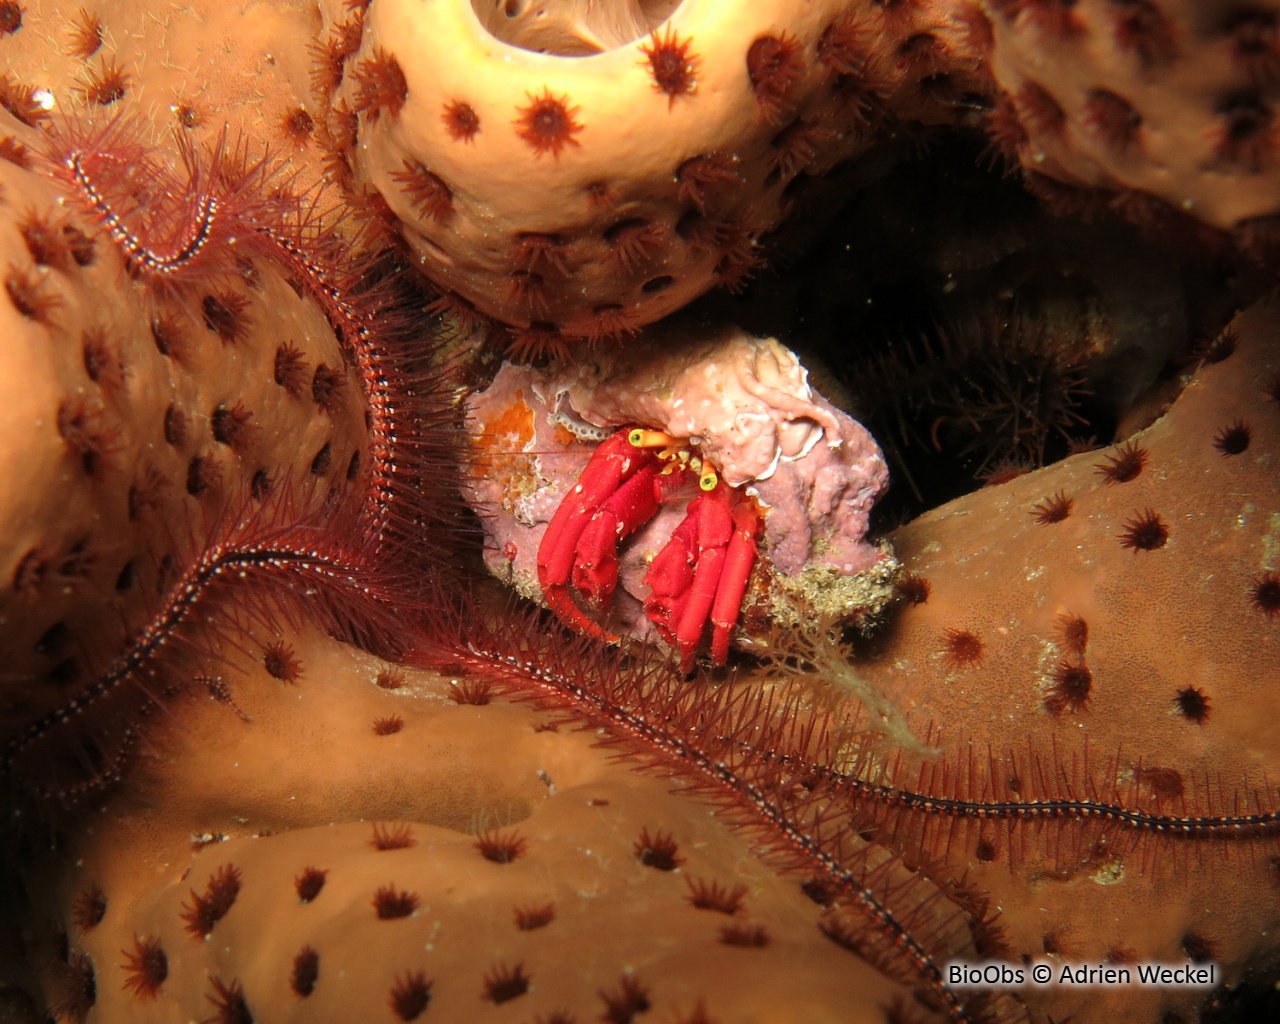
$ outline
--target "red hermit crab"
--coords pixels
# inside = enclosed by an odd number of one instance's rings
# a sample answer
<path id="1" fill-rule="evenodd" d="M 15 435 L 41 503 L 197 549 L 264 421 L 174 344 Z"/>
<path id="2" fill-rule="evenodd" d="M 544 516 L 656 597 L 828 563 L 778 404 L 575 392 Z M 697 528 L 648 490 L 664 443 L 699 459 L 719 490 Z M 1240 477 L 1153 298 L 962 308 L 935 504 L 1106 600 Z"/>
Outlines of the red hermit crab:
<path id="1" fill-rule="evenodd" d="M 546 603 L 561 619 L 582 632 L 614 643 L 621 639 L 588 617 L 572 598 L 570 587 L 593 609 L 608 608 L 618 583 L 618 544 L 655 516 L 664 501 L 696 478 L 700 493 L 688 503 L 686 515 L 649 566 L 643 581 L 650 591 L 644 602 L 645 613 L 667 643 L 679 651 L 684 672 L 689 670 L 709 619 L 712 627 L 711 660 L 720 665 L 727 659 L 731 631 L 737 622 L 756 554 L 761 520 L 754 501 L 721 481 L 714 469 L 668 433 L 641 428 L 622 428 L 598 446 L 570 495 L 561 503 L 546 530 L 538 551 L 538 576 Z"/>
<path id="2" fill-rule="evenodd" d="M 888 483 L 881 451 L 863 427 L 812 390 L 797 357 L 774 340 L 753 338 L 735 329 L 683 331 L 665 325 L 651 329 L 626 349 L 586 351 L 542 369 L 505 364 L 489 388 L 467 399 L 467 426 L 475 456 L 467 493 L 487 532 L 485 558 L 492 572 L 584 634 L 614 643 L 624 636 L 658 639 L 675 649 L 687 671 L 710 633 L 710 658 L 722 664 L 741 625 L 744 598 L 767 596 L 763 616 L 775 618 L 781 594 L 806 617 L 820 600 L 825 614 L 866 606 L 867 577 L 887 579 L 894 565 L 883 549 L 865 540 L 870 507 Z M 769 586 L 750 586 L 763 573 Z"/>

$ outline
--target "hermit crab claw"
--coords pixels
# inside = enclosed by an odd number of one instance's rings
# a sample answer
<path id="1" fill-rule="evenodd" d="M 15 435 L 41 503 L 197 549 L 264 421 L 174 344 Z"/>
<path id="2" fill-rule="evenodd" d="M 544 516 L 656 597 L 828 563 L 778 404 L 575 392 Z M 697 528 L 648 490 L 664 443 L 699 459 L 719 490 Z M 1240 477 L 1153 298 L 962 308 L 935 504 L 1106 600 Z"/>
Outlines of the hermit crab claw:
<path id="1" fill-rule="evenodd" d="M 758 512 L 750 499 L 736 499 L 735 491 L 718 481 L 712 489 L 690 502 L 687 515 L 661 553 L 652 562 L 644 580 L 652 590 L 645 602 L 646 615 L 654 622 L 663 638 L 681 653 L 682 669 L 689 672 L 708 620 L 712 626 L 712 661 L 722 665 L 727 659 L 730 636 L 736 624 L 757 552 L 756 537 L 761 526 Z"/>
<path id="2" fill-rule="evenodd" d="M 653 516 L 658 506 L 653 485 L 660 463 L 653 451 L 632 445 L 627 429 L 619 431 L 602 443 L 591 457 L 578 482 L 553 515 L 539 547 L 537 563 L 539 582 L 548 606 L 562 621 L 583 633 L 615 644 L 620 638 L 601 627 L 578 607 L 569 592 L 570 579 L 598 607 L 616 587 L 616 546 L 624 535 Z"/>
<path id="3" fill-rule="evenodd" d="M 613 643 L 621 639 L 590 617 L 582 605 L 593 611 L 608 609 L 618 580 L 617 549 L 624 539 L 655 516 L 664 500 L 695 476 L 702 492 L 689 503 L 687 515 L 649 566 L 644 582 L 651 588 L 644 610 L 665 640 L 680 652 L 683 672 L 690 670 L 709 621 L 712 627 L 711 656 L 716 665 L 724 663 L 757 552 L 760 517 L 753 501 L 731 488 L 675 438 L 658 431 L 624 427 L 602 443 L 588 463 L 575 486 L 553 515 L 538 551 L 538 577 L 547 604 L 562 621 L 586 635 Z"/>

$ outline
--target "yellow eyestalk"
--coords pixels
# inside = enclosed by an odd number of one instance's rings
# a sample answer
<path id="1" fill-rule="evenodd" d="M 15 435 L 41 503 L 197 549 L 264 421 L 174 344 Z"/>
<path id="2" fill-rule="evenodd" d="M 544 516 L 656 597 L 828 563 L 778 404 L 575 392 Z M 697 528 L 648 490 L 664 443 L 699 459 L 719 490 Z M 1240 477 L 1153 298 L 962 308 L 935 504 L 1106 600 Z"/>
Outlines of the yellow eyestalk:
<path id="1" fill-rule="evenodd" d="M 699 487 L 704 492 L 708 492 L 714 490 L 718 483 L 718 476 L 714 469 L 708 465 L 704 465 L 699 481 Z"/>
<path id="2" fill-rule="evenodd" d="M 628 433 L 628 440 L 631 445 L 638 448 L 664 448 L 676 446 L 678 439 L 662 431 L 640 428 L 636 428 Z"/>

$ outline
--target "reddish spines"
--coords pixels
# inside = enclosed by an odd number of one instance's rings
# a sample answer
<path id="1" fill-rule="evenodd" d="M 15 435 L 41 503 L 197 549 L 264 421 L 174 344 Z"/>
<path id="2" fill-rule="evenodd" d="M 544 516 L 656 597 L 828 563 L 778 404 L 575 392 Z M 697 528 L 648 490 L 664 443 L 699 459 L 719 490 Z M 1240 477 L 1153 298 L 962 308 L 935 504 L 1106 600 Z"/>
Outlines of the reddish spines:
<path id="1" fill-rule="evenodd" d="M 10 266 L 4 280 L 5 291 L 14 308 L 24 317 L 47 326 L 51 324 L 54 313 L 62 306 L 62 299 L 52 288 L 47 278 L 32 269 L 20 269 Z"/>
<path id="2" fill-rule="evenodd" d="M 224 345 L 242 345 L 248 338 L 252 324 L 248 311 L 250 303 L 249 297 L 229 288 L 222 288 L 207 294 L 201 299 L 200 307 L 205 327 L 220 338 Z"/>
<path id="3" fill-rule="evenodd" d="M 1188 686 L 1178 691 L 1173 702 L 1176 711 L 1189 721 L 1198 724 L 1202 724 L 1208 720 L 1210 712 L 1210 700 L 1203 688 Z"/>
<path id="4" fill-rule="evenodd" d="M 514 831 L 495 830 L 482 831 L 476 838 L 475 847 L 484 859 L 492 863 L 502 865 L 511 863 L 526 854 L 528 846 L 526 840 Z"/>
<path id="5" fill-rule="evenodd" d="M 388 669 L 379 672 L 375 678 L 374 682 L 379 688 L 387 690 L 395 690 L 401 688 L 405 683 L 405 677 L 403 673 L 393 669 Z"/>
<path id="6" fill-rule="evenodd" d="M 308 372 L 308 367 L 302 352 L 290 343 L 284 343 L 278 347 L 274 357 L 273 370 L 273 380 L 293 397 L 300 397 L 303 393 Z"/>
<path id="7" fill-rule="evenodd" d="M 509 305 L 526 310 L 533 316 L 544 314 L 548 308 L 546 280 L 542 274 L 529 270 L 515 270 L 508 274 L 504 283 L 504 295 Z"/>
<path id="8" fill-rule="evenodd" d="M 1125 523 L 1125 527 L 1119 536 L 1122 546 L 1135 552 L 1148 552 L 1157 550 L 1165 546 L 1170 534 L 1169 527 L 1153 509 L 1148 508 L 1131 516 Z"/>
<path id="9" fill-rule="evenodd" d="M 1219 122 L 1214 147 L 1216 156 L 1225 163 L 1235 165 L 1250 173 L 1259 173 L 1273 160 L 1277 141 L 1274 111 L 1255 90 L 1232 93 L 1221 100 L 1215 109 Z"/>
<path id="10" fill-rule="evenodd" d="M 456 141 L 470 142 L 481 129 L 480 116 L 470 104 L 457 100 L 451 100 L 444 104 L 441 116 L 448 134 Z"/>
<path id="11" fill-rule="evenodd" d="M 285 136 L 297 145 L 302 146 L 312 137 L 316 127 L 315 120 L 307 109 L 302 106 L 296 106 L 281 115 L 279 123 L 281 129 Z"/>
<path id="12" fill-rule="evenodd" d="M 1270 620 L 1280 619 L 1280 572 L 1268 570 L 1253 580 L 1250 590 L 1250 600 L 1254 609 L 1263 614 Z"/>
<path id="13" fill-rule="evenodd" d="M 242 876 L 235 864 L 225 864 L 211 876 L 203 893 L 190 892 L 190 905 L 184 904 L 182 914 L 186 929 L 191 934 L 199 938 L 207 937 L 232 908 L 242 888 Z"/>
<path id="14" fill-rule="evenodd" d="M 555 909 L 553 904 L 548 903 L 543 905 L 526 907 L 517 907 L 514 912 L 514 918 L 517 929 L 521 931 L 530 931 L 545 927 L 555 920 Z"/>
<path id="15" fill-rule="evenodd" d="M 386 851 L 411 848 L 417 844 L 410 826 L 403 823 L 393 825 L 379 822 L 374 824 L 370 844 L 376 851 Z"/>
<path id="16" fill-rule="evenodd" d="M 828 143 L 836 137 L 836 131 L 815 122 L 798 119 L 774 136 L 770 143 L 773 154 L 773 166 L 784 181 L 789 180 L 801 171 L 811 166 Z"/>
<path id="17" fill-rule="evenodd" d="M 652 1006 L 648 993 L 648 989 L 633 976 L 624 974 L 615 990 L 601 990 L 598 995 L 604 1004 L 605 1012 L 600 1019 L 607 1024 L 631 1024 L 638 1016 L 647 1012 Z"/>
<path id="18" fill-rule="evenodd" d="M 1217 432 L 1213 440 L 1214 447 L 1225 457 L 1230 457 L 1242 454 L 1249 448 L 1252 434 L 1249 427 L 1243 420 L 1237 419 Z"/>
<path id="19" fill-rule="evenodd" d="M 346 377 L 338 370 L 321 363 L 313 371 L 310 390 L 312 399 L 316 406 L 332 417 L 339 413 L 346 386 Z"/>
<path id="20" fill-rule="evenodd" d="M 104 57 L 97 65 L 86 72 L 77 89 L 83 100 L 90 105 L 108 107 L 124 97 L 130 85 L 130 76 L 119 65 L 114 57 Z"/>
<path id="21" fill-rule="evenodd" d="M 1022 121 L 1030 130 L 1039 134 L 1054 134 L 1062 130 L 1066 121 L 1066 115 L 1053 95 L 1041 86 L 1033 82 L 1026 82 L 1014 97 L 1014 105 Z"/>
<path id="22" fill-rule="evenodd" d="M 635 855 L 642 864 L 663 872 L 675 870 L 685 859 L 678 854 L 678 845 L 672 834 L 657 830 L 651 835 L 646 826 L 633 846 Z"/>
<path id="23" fill-rule="evenodd" d="M 715 265 L 714 271 L 720 285 L 732 294 L 738 294 L 764 265 L 765 261 L 760 245 L 755 237 L 738 226 L 731 223 L 720 224 L 724 240 L 720 247 L 721 254 Z"/>
<path id="24" fill-rule="evenodd" d="M 34 86 L 21 83 L 13 74 L 7 72 L 0 74 L 0 105 L 21 122 L 29 127 L 35 127 L 48 120 L 51 116 L 48 110 L 38 97 Z"/>
<path id="25" fill-rule="evenodd" d="M 1234 59 L 1244 67 L 1252 84 L 1259 86 L 1271 85 L 1280 79 L 1280 33 L 1277 28 L 1277 15 L 1271 11 L 1259 9 L 1238 11 L 1228 16 L 1222 27 L 1231 40 L 1231 46 Z"/>
<path id="26" fill-rule="evenodd" d="M 517 109 L 517 118 L 513 123 L 517 134 L 531 147 L 538 157 L 548 152 L 557 159 L 566 146 L 578 147 L 582 144 L 576 136 L 584 127 L 575 119 L 580 108 L 570 105 L 567 97 L 553 95 L 548 87 L 544 86 L 541 94 L 526 93 L 529 102 L 525 106 Z"/>
<path id="27" fill-rule="evenodd" d="M 1044 525 L 1049 525 L 1061 522 L 1070 516 L 1073 506 L 1073 501 L 1066 495 L 1065 491 L 1060 490 L 1054 494 L 1041 500 L 1029 510 L 1039 524 Z"/>
<path id="28" fill-rule="evenodd" d="M 50 1015 L 59 1020 L 72 1021 L 84 1021 L 96 1003 L 98 992 L 98 981 L 94 968 L 94 962 L 86 953 L 65 953 L 53 960 L 51 967 L 51 982 L 47 997 Z"/>
<path id="29" fill-rule="evenodd" d="M 101 887 L 95 885 L 79 893 L 72 906 L 72 919 L 81 932 L 87 932 L 97 927 L 104 919 L 108 906 L 108 899 Z"/>
<path id="30" fill-rule="evenodd" d="M 1060 641 L 1063 649 L 1078 658 L 1084 658 L 1088 644 L 1089 628 L 1086 620 L 1079 615 L 1064 613 L 1058 617 L 1057 624 Z"/>
<path id="31" fill-rule="evenodd" d="M 303 667 L 292 646 L 282 640 L 277 640 L 263 649 L 263 664 L 268 674 L 279 681 L 291 684 L 295 683 L 302 677 Z"/>
<path id="32" fill-rule="evenodd" d="M 67 52 L 69 56 L 85 60 L 97 53 L 103 42 L 103 25 L 99 16 L 81 8 L 71 19 L 67 32 Z"/>
<path id="33" fill-rule="evenodd" d="M 88 130 L 69 124 L 54 138 L 54 148 L 49 155 L 53 170 L 65 180 L 90 215 L 103 225 L 133 273 L 161 286 L 190 281 L 206 283 L 232 271 L 238 231 L 252 230 L 245 220 L 258 216 L 287 216 L 290 201 L 251 199 L 253 187 L 262 183 L 263 165 L 242 166 L 238 175 L 231 168 L 238 154 L 221 138 L 207 174 L 187 142 L 182 149 L 186 180 L 137 142 L 138 126 L 118 116 L 104 126 Z"/>
<path id="34" fill-rule="evenodd" d="M 937 36 L 930 32 L 916 32 L 905 39 L 896 47 L 897 67 L 916 79 L 926 83 L 932 76 L 939 74 L 945 65 L 946 45 Z"/>
<path id="35" fill-rule="evenodd" d="M 1044 700 L 1044 707 L 1049 714 L 1057 716 L 1067 712 L 1078 712 L 1087 709 L 1092 689 L 1092 674 L 1083 661 L 1070 661 L 1064 660 L 1055 667 L 1051 676 L 1051 686 Z"/>
<path id="36" fill-rule="evenodd" d="M 127 976 L 122 986 L 140 1000 L 155 998 L 168 976 L 168 960 L 159 940 L 154 938 L 141 939 L 135 935 L 133 949 L 120 950 L 125 959 L 121 967 Z"/>
<path id="37" fill-rule="evenodd" d="M 787 107 L 786 96 L 804 72 L 804 63 L 800 41 L 785 31 L 777 35 L 762 35 L 752 42 L 745 57 L 748 79 L 762 114 L 771 122 L 781 121 Z"/>
<path id="38" fill-rule="evenodd" d="M 31 163 L 29 152 L 24 144 L 11 135 L 0 138 L 0 159 L 10 163 L 21 169 L 30 169 Z"/>
<path id="39" fill-rule="evenodd" d="M 60 222 L 48 215 L 30 211 L 17 226 L 25 247 L 33 260 L 38 265 L 69 271 L 76 265 L 85 266 L 92 263 L 93 243 L 73 224 L 64 221 Z"/>
<path id="40" fill-rule="evenodd" d="M 769 934 L 764 926 L 757 924 L 736 923 L 721 926 L 719 942 L 729 946 L 751 949 L 759 949 L 767 947 L 770 941 Z"/>
<path id="41" fill-rule="evenodd" d="M 964 1006 L 941 985 L 943 959 L 950 954 L 942 931 L 986 928 L 968 916 L 943 927 L 918 909 L 917 895 L 933 912 L 952 909 L 915 891 L 919 877 L 901 878 L 892 867 L 874 869 L 840 838 L 869 828 L 892 846 L 933 855 L 982 839 L 982 860 L 1012 859 L 1041 830 L 1035 823 L 1074 822 L 1049 860 L 1070 865 L 1099 842 L 1114 856 L 1160 837 L 1221 843 L 1280 834 L 1280 810 L 1271 794 L 1249 794 L 1258 812 L 1223 816 L 1209 803 L 1192 804 L 1183 818 L 1149 806 L 1149 788 L 1121 786 L 1128 763 L 1120 760 L 1090 769 L 1087 747 L 1081 763 L 1060 751 L 1042 756 L 989 750 L 984 744 L 953 750 L 936 759 L 884 763 L 875 755 L 844 773 L 831 768 L 842 740 L 861 727 L 839 715 L 797 725 L 796 705 L 783 695 L 693 687 L 647 660 L 625 666 L 563 636 L 502 623 L 479 627 L 465 610 L 469 668 L 488 672 L 515 691 L 567 707 L 604 732 L 612 746 L 685 779 L 760 837 L 761 846 L 778 865 L 816 880 L 810 890 L 841 910 L 822 923 L 853 948 L 885 950 L 885 964 L 924 982 L 956 1019 L 964 1019 Z M 1067 613 L 1057 627 L 1062 660 L 1075 664 L 1088 646 L 1088 629 L 1080 616 Z M 455 628 L 439 621 L 443 659 L 456 663 Z M 979 831 L 994 820 L 1010 832 L 1007 844 Z M 847 827 L 832 818 L 836 805 L 852 813 Z"/>
<path id="42" fill-rule="evenodd" d="M 214 1016 L 205 1020 L 202 1024 L 254 1024 L 255 1019 L 248 1005 L 242 985 L 237 981 L 223 982 L 218 976 L 210 977 L 211 992 L 205 996 L 214 1009 Z"/>
<path id="43" fill-rule="evenodd" d="M 641 44 L 640 51 L 644 56 L 655 90 L 667 94 L 669 107 L 674 106 L 677 97 L 694 94 L 697 83 L 697 70 L 700 59 L 691 49 L 692 39 L 681 40 L 672 26 L 668 25 L 664 33 L 654 32 L 647 46 Z"/>
<path id="44" fill-rule="evenodd" d="M 311 81 L 314 93 L 326 98 L 341 85 L 345 72 L 345 62 L 360 47 L 363 31 L 363 21 L 361 17 L 353 17 L 335 25 L 326 39 L 308 47 L 314 61 L 311 74 Z"/>
<path id="45" fill-rule="evenodd" d="M 516 234 L 512 248 L 512 261 L 524 269 L 535 269 L 544 266 L 560 274 L 567 273 L 565 250 L 566 244 L 563 238 L 553 233 L 528 231 Z"/>
<path id="46" fill-rule="evenodd" d="M 82 397 L 62 402 L 58 408 L 55 423 L 58 434 L 65 444 L 69 453 L 79 461 L 84 473 L 91 477 L 98 475 L 105 459 L 109 458 L 116 447 L 116 429 L 108 420 L 106 410 L 102 403 Z"/>
<path id="47" fill-rule="evenodd" d="M 861 24 L 859 13 L 851 9 L 843 12 L 822 31 L 817 44 L 817 58 L 819 63 L 837 75 L 861 76 L 864 72 L 867 61 L 863 51 L 872 34 L 869 28 Z"/>
<path id="48" fill-rule="evenodd" d="M 1134 53 L 1145 66 L 1165 64 L 1173 60 L 1177 53 L 1177 47 L 1174 26 L 1157 5 L 1149 0 L 1126 0 L 1125 4 L 1115 6 L 1111 13 L 1114 37 L 1120 48 Z"/>
<path id="49" fill-rule="evenodd" d="M 678 195 L 681 200 L 690 201 L 701 211 L 705 213 L 710 198 L 719 191 L 743 184 L 738 167 L 738 161 L 730 155 L 715 152 L 687 159 L 676 169 L 675 176 L 678 186 Z"/>
<path id="50" fill-rule="evenodd" d="M 535 321 L 527 327 L 515 328 L 510 331 L 508 347 L 507 351 L 512 360 L 519 362 L 530 362 L 544 356 L 551 358 L 563 358 L 569 354 L 572 346 L 570 340 L 563 335 L 555 324 Z"/>
<path id="51" fill-rule="evenodd" d="M 372 902 L 376 917 L 380 920 L 393 920 L 408 917 L 420 906 L 420 897 L 412 892 L 397 889 L 393 884 L 377 889 Z"/>
<path id="52" fill-rule="evenodd" d="M 433 984 L 421 971 L 404 974 L 397 977 L 389 997 L 390 1006 L 397 1019 L 404 1022 L 414 1021 L 426 1011 L 431 1000 Z"/>
<path id="53" fill-rule="evenodd" d="M 319 896 L 324 887 L 328 874 L 327 870 L 314 867 L 308 867 L 299 875 L 295 879 L 295 890 L 301 903 L 310 903 Z"/>
<path id="54" fill-rule="evenodd" d="M 929 580 L 925 577 L 915 573 L 907 572 L 894 582 L 895 593 L 904 601 L 912 605 L 926 604 L 932 591 L 932 586 Z"/>
<path id="55" fill-rule="evenodd" d="M 290 976 L 290 987 L 297 996 L 305 998 L 311 995 L 314 991 L 319 978 L 319 953 L 311 945 L 307 945 L 295 956 Z"/>
<path id="56" fill-rule="evenodd" d="M 633 313 L 619 303 L 609 303 L 596 306 L 591 311 L 591 315 L 580 328 L 583 337 L 592 342 L 619 340 L 625 336 L 637 333 L 640 329 Z"/>
<path id="57" fill-rule="evenodd" d="M 404 722 L 403 718 L 397 715 L 376 718 L 373 723 L 373 731 L 375 735 L 382 736 L 387 736 L 399 733 L 404 728 Z"/>
<path id="58" fill-rule="evenodd" d="M 1127 483 L 1137 478 L 1145 466 L 1149 458 L 1148 451 L 1133 441 L 1126 441 L 1105 457 L 1106 461 L 1095 466 L 1095 470 L 1104 477 L 1105 482 L 1109 484 Z"/>
<path id="59" fill-rule="evenodd" d="M 494 965 L 486 972 L 482 997 L 496 1005 L 500 1005 L 524 995 L 529 991 L 531 979 L 522 962 L 509 967 L 506 963 L 499 963 Z"/>
<path id="60" fill-rule="evenodd" d="M 748 886 L 722 884 L 717 880 L 686 877 L 690 891 L 687 899 L 697 909 L 708 910 L 728 915 L 734 915 L 741 909 Z"/>
<path id="61" fill-rule="evenodd" d="M 980 637 L 971 630 L 955 627 L 950 627 L 944 631 L 941 638 L 943 659 L 947 666 L 954 670 L 964 669 L 980 664 L 983 659 L 985 646 Z"/>
<path id="62" fill-rule="evenodd" d="M 660 252 L 664 239 L 664 232 L 660 226 L 640 218 L 628 218 L 614 224 L 603 233 L 603 239 L 610 249 L 610 253 L 625 272 L 632 273 L 636 271 L 646 262 Z"/>
<path id="63" fill-rule="evenodd" d="M 384 339 L 398 326 L 387 323 L 386 306 L 394 291 L 388 286 L 372 288 L 360 282 L 360 267 L 336 232 L 275 177 L 277 169 L 264 158 L 251 158 L 245 145 L 222 135 L 207 157 L 182 140 L 180 171 L 137 142 L 138 125 L 118 118 L 91 130 L 67 124 L 56 136 L 48 158 L 52 170 L 68 184 L 90 214 L 103 225 L 136 277 L 166 294 L 186 294 L 197 287 L 204 293 L 199 304 L 207 326 L 228 343 L 242 344 L 251 326 L 245 296 L 218 283 L 237 279 L 246 260 L 260 255 L 294 276 L 307 294 L 319 303 L 341 343 L 353 353 L 370 411 L 369 495 L 361 532 L 377 542 L 389 541 L 388 528 L 396 529 L 394 493 L 403 474 L 414 472 L 423 449 L 412 431 L 396 429 L 391 391 L 400 383 L 400 370 Z M 302 387 L 292 363 L 302 359 L 288 343 L 277 353 L 276 380 L 292 394 Z M 436 393 L 435 382 L 419 381 L 416 394 L 424 397 Z M 156 197 L 143 205 L 137 195 Z"/>
<path id="64" fill-rule="evenodd" d="M 399 183 L 417 211 L 423 216 L 440 223 L 446 223 L 453 211 L 453 192 L 444 180 L 421 165 L 405 158 L 402 169 L 391 173 L 392 179 Z"/>
<path id="65" fill-rule="evenodd" d="M 1103 145 L 1119 153 L 1124 153 L 1137 144 L 1142 120 L 1140 114 L 1127 100 L 1115 93 L 1098 87 L 1090 92 L 1084 106 L 1084 122 Z"/>
<path id="66" fill-rule="evenodd" d="M 210 417 L 210 426 L 215 442 L 231 447 L 237 451 L 243 451 L 252 435 L 250 420 L 254 414 L 245 408 L 242 402 L 237 402 L 232 406 L 220 405 L 216 407 Z"/>
<path id="67" fill-rule="evenodd" d="M 459 705 L 476 706 L 486 706 L 491 702 L 494 692 L 492 681 L 482 675 L 461 680 L 452 680 L 446 695 L 452 702 Z"/>
<path id="68" fill-rule="evenodd" d="M 352 76 L 356 86 L 353 108 L 357 113 L 363 113 L 372 121 L 377 121 L 383 113 L 395 118 L 408 99 L 409 87 L 403 71 L 397 59 L 382 47 L 378 47 L 371 56 L 359 62 L 356 66 Z"/>
<path id="69" fill-rule="evenodd" d="M 1008 167 L 1016 166 L 1023 148 L 1030 142 L 1027 129 L 1012 97 L 1002 94 L 996 97 L 991 110 L 985 117 L 986 130 L 990 140 L 993 153 L 993 162 L 998 162 L 999 158 L 1003 157 Z"/>
<path id="70" fill-rule="evenodd" d="M 172 577 L 159 583 L 164 602 L 149 622 L 131 637 L 124 652 L 88 685 L 57 710 L 30 724 L 3 752 L 8 775 L 39 797 L 72 801 L 113 781 L 137 734 L 131 724 L 152 701 L 150 682 L 162 672 L 170 651 L 194 644 L 209 657 L 220 656 L 206 648 L 208 632 L 232 649 L 243 649 L 234 612 L 219 605 L 229 586 L 240 592 L 238 604 L 267 625 L 295 612 L 301 586 L 308 594 L 308 612 L 328 621 L 326 628 L 337 634 L 389 652 L 397 632 L 385 615 L 393 604 L 387 578 L 370 569 L 368 553 L 334 544 L 327 551 L 316 547 L 317 530 L 305 520 L 292 527 L 272 527 L 270 518 L 291 507 L 292 489 L 283 486 L 264 506 L 250 505 L 214 537 L 184 570 L 174 564 Z M 349 531 L 337 519 L 328 523 L 340 536 Z M 94 749 L 93 755 L 75 753 L 81 745 Z M 86 774 L 86 765 L 102 765 Z M 196 640 L 196 626 L 206 638 Z"/>

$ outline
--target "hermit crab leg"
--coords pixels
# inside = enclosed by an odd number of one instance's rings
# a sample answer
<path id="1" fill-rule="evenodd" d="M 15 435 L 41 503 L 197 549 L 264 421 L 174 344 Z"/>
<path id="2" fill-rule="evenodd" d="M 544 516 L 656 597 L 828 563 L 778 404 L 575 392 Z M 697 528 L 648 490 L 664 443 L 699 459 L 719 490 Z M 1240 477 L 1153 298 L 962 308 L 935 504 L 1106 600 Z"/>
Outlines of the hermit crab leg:
<path id="1" fill-rule="evenodd" d="M 585 527 L 578 542 L 571 576 L 572 584 L 593 608 L 607 608 L 618 581 L 617 548 L 622 540 L 656 515 L 659 508 L 660 491 L 658 482 L 659 466 L 656 461 L 645 464 L 600 506 Z"/>
<path id="2" fill-rule="evenodd" d="M 621 639 L 592 619 L 573 597 L 574 589 L 591 609 L 607 608 L 618 583 L 618 547 L 621 541 L 656 515 L 664 499 L 695 473 L 702 493 L 689 503 L 686 516 L 651 562 L 644 579 L 651 591 L 644 603 L 645 613 L 665 640 L 679 651 L 683 671 L 688 672 L 710 621 L 712 628 L 712 658 L 719 665 L 727 660 L 729 642 L 756 556 L 760 517 L 751 501 L 740 499 L 711 466 L 685 447 L 686 442 L 660 431 L 634 428 L 619 431 L 602 443 L 585 468 L 577 485 L 552 516 L 538 553 L 539 578 L 548 607 L 573 629 L 610 643 Z"/>
<path id="3" fill-rule="evenodd" d="M 732 512 L 733 530 L 728 546 L 710 617 L 713 628 L 712 647 L 712 659 L 715 664 L 723 664 L 727 659 L 731 633 L 739 618 L 751 571 L 754 565 L 758 550 L 756 538 L 762 526 L 760 515 L 753 502 L 748 500 L 737 503 Z"/>
<path id="4" fill-rule="evenodd" d="M 572 585 L 593 609 L 608 608 L 618 580 L 617 550 L 621 541 L 655 516 L 668 493 L 683 484 L 693 464 L 685 451 L 681 457 L 672 453 L 677 440 L 660 432 L 634 428 L 627 433 L 628 443 L 640 450 L 664 449 L 645 462 L 599 506 L 583 530 L 575 546 L 571 577 Z"/>
<path id="5" fill-rule="evenodd" d="M 581 537 L 596 513 L 624 484 L 644 467 L 653 465 L 657 458 L 651 451 L 633 446 L 625 429 L 614 434 L 600 445 L 592 456 L 574 488 L 557 509 L 549 523 L 539 548 L 537 563 L 539 581 L 548 606 L 561 620 L 588 635 L 613 643 L 620 639 L 589 618 L 572 600 L 568 587 Z"/>

